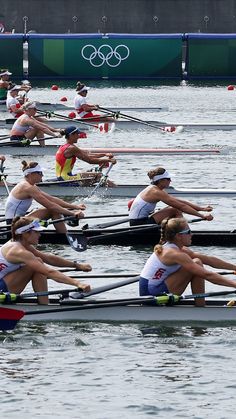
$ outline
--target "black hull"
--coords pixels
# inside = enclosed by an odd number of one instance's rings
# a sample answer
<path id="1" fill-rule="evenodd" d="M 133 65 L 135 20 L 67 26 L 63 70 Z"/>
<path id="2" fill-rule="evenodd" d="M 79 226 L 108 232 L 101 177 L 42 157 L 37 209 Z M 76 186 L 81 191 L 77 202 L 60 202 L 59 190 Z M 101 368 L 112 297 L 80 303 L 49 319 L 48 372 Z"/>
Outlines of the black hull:
<path id="1" fill-rule="evenodd" d="M 139 227 L 123 228 L 115 228 L 107 230 L 103 229 L 89 229 L 82 231 L 69 230 L 70 235 L 79 240 L 79 237 L 86 236 L 88 240 L 88 245 L 114 245 L 125 246 L 148 245 L 152 246 L 158 243 L 160 236 L 160 232 L 158 226 L 153 226 L 143 227 L 137 226 Z M 236 230 L 232 231 L 202 231 L 193 232 L 192 239 L 192 244 L 198 246 L 213 246 L 236 247 Z M 64 245 L 68 243 L 66 236 L 62 234 L 55 233 L 55 230 L 46 230 L 41 234 L 40 243 L 60 244 Z M 12 237 L 7 233 L 1 233 L 0 238 L 0 244 L 3 244 Z"/>

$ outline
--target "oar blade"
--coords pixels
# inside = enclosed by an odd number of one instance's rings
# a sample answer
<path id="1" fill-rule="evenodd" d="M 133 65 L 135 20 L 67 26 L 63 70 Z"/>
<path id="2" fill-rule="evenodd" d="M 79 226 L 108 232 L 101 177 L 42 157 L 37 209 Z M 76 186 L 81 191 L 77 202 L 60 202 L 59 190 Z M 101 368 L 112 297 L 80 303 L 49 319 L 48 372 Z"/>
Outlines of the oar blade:
<path id="1" fill-rule="evenodd" d="M 0 330 L 4 331 L 7 330 L 13 330 L 21 318 L 24 317 L 25 313 L 24 311 L 20 310 L 12 309 L 1 307 L 0 310 Z"/>
<path id="2" fill-rule="evenodd" d="M 88 239 L 85 236 L 77 234 L 70 234 L 66 233 L 67 239 L 71 247 L 78 252 L 82 252 L 86 250 L 87 248 Z"/>

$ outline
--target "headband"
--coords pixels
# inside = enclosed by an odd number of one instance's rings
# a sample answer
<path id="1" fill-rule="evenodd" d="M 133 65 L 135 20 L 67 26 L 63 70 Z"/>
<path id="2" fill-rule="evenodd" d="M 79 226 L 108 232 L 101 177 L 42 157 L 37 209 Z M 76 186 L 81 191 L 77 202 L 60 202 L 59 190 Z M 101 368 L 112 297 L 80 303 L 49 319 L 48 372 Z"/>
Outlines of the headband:
<path id="1" fill-rule="evenodd" d="M 80 93 L 84 91 L 88 91 L 90 88 L 86 86 L 84 86 L 79 90 L 76 91 L 79 93 Z"/>
<path id="2" fill-rule="evenodd" d="M 40 224 L 38 220 L 33 220 L 30 224 L 20 227 L 17 230 L 16 228 L 15 234 L 21 234 L 32 230 L 36 231 L 40 231 L 44 230 L 44 229 Z"/>
<path id="3" fill-rule="evenodd" d="M 167 179 L 167 178 L 171 179 L 171 175 L 166 171 L 164 173 L 159 175 L 155 175 L 151 180 L 151 184 L 152 183 L 156 182 L 162 179 Z"/>
<path id="4" fill-rule="evenodd" d="M 43 169 L 38 163 L 37 166 L 30 168 L 27 169 L 23 171 L 24 176 L 26 176 L 31 173 L 38 172 L 43 172 Z"/>

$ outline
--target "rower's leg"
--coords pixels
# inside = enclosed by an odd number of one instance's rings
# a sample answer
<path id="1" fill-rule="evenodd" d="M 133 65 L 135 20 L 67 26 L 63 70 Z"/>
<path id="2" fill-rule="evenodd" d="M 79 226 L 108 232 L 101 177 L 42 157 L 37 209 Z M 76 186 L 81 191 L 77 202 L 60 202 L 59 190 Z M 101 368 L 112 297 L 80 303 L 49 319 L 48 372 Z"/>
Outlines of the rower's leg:
<path id="1" fill-rule="evenodd" d="M 202 277 L 193 276 L 191 272 L 186 271 L 184 268 L 180 268 L 179 270 L 168 277 L 165 282 L 167 286 L 169 291 L 174 294 L 182 295 L 185 290 L 190 283 L 192 292 L 197 294 L 205 292 L 205 281 Z M 205 298 L 199 298 L 195 300 L 195 306 L 205 306 Z M 194 262 L 202 265 L 202 262 L 198 259 L 193 259 Z"/>
<path id="2" fill-rule="evenodd" d="M 33 211 L 29 214 L 26 216 L 35 219 L 46 220 L 50 218 L 53 220 L 58 220 L 56 219 L 62 218 L 61 214 L 45 209 L 39 209 L 34 211 Z M 62 234 L 66 234 L 67 232 L 67 230 L 64 222 L 59 222 L 61 223 L 56 223 L 54 226 L 57 232 Z"/>
<path id="3" fill-rule="evenodd" d="M 154 213 L 152 216 L 152 217 L 158 225 L 159 224 L 166 218 L 182 218 L 183 216 L 182 212 L 177 209 L 168 206 Z"/>
<path id="4" fill-rule="evenodd" d="M 34 270 L 33 272 L 32 268 L 25 266 L 24 266 L 8 274 L 4 277 L 4 280 L 8 288 L 9 292 L 20 294 L 31 280 L 33 275 Z"/>
<path id="5" fill-rule="evenodd" d="M 48 291 L 47 277 L 45 275 L 41 274 L 38 272 L 34 272 L 33 276 L 32 277 L 32 285 L 34 292 L 41 292 Z M 48 298 L 48 296 L 39 296 L 38 299 L 38 303 L 41 304 L 45 304 L 47 305 L 49 301 Z"/>

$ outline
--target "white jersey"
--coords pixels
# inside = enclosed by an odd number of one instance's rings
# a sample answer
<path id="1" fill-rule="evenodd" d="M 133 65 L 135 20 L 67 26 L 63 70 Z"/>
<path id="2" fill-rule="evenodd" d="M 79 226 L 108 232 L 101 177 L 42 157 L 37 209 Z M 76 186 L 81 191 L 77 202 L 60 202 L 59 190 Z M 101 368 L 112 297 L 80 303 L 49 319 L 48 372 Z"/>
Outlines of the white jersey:
<path id="1" fill-rule="evenodd" d="M 12 97 L 12 96 L 8 94 L 6 102 L 6 104 L 8 111 L 15 117 L 20 115 L 16 113 L 11 110 L 11 107 L 14 106 L 20 105 L 20 103 L 16 97 Z"/>
<path id="2" fill-rule="evenodd" d="M 86 98 L 79 95 L 75 95 L 77 96 L 74 99 L 74 106 L 77 112 L 79 117 L 82 118 L 89 112 L 83 111 L 82 106 L 86 104 L 87 104 Z"/>
<path id="3" fill-rule="evenodd" d="M 135 199 L 132 204 L 131 207 L 129 214 L 129 219 L 139 219 L 148 218 L 149 215 L 154 212 L 156 205 L 156 203 L 151 203 L 147 202 L 141 198 L 140 193 Z"/>
<path id="4" fill-rule="evenodd" d="M 15 217 L 18 216 L 24 216 L 32 204 L 33 198 L 31 198 L 22 200 L 16 199 L 13 195 L 11 191 L 5 203 L 5 216 L 7 220 L 11 220 Z"/>
<path id="5" fill-rule="evenodd" d="M 157 283 L 157 281 L 160 283 L 164 282 L 171 274 L 179 270 L 181 266 L 182 265 L 176 264 L 170 265 L 166 265 L 160 261 L 158 255 L 154 252 L 149 258 L 146 263 L 140 275 L 141 277 L 146 279 L 149 280 L 149 284 L 152 283 Z M 168 248 L 179 248 L 175 244 L 167 242 L 168 243 L 165 243 L 163 247 Z"/>
<path id="6" fill-rule="evenodd" d="M 0 279 L 4 279 L 5 276 L 9 273 L 14 271 L 18 269 L 23 265 L 21 264 L 14 264 L 8 261 L 7 260 L 3 255 L 2 252 L 2 248 L 0 248 Z"/>

